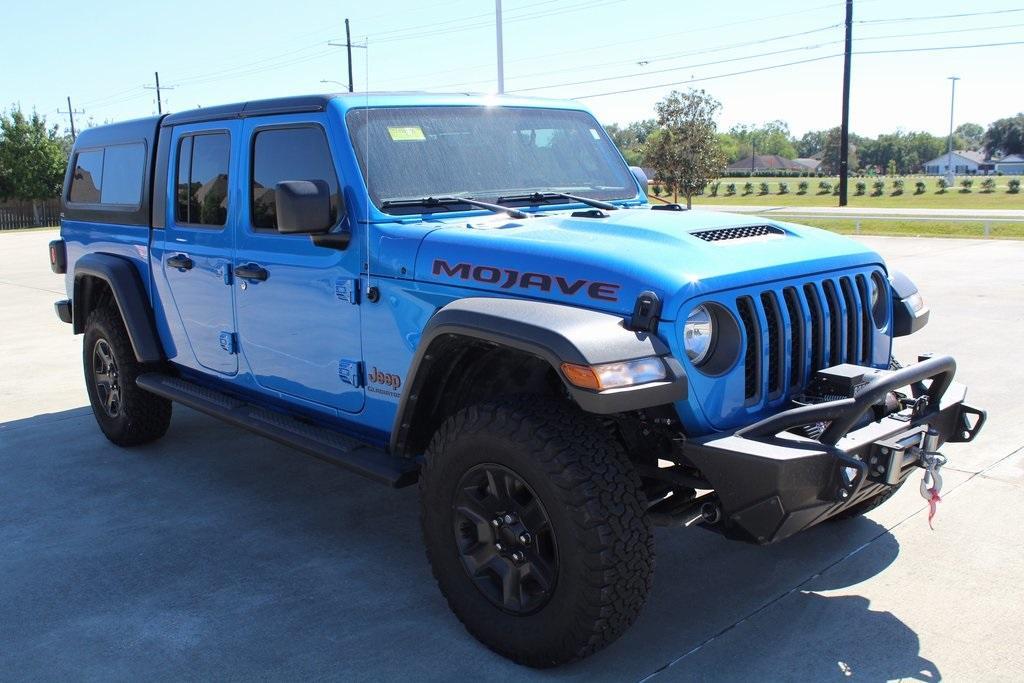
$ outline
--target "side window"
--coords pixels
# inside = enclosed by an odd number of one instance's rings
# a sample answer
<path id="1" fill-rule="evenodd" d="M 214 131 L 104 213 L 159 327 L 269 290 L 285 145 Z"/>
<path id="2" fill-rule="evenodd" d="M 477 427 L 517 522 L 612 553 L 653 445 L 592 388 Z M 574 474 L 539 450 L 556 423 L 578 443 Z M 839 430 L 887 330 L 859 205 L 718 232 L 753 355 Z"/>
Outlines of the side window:
<path id="1" fill-rule="evenodd" d="M 68 198 L 70 202 L 85 203 L 98 203 L 100 199 L 100 188 L 102 184 L 103 162 L 103 149 L 79 152 L 76 156 L 75 169 L 73 175 Z"/>
<path id="2" fill-rule="evenodd" d="M 141 144 L 127 144 L 107 147 L 104 151 L 100 203 L 105 204 L 126 205 L 137 206 L 141 200 L 145 162 L 145 147 Z"/>
<path id="3" fill-rule="evenodd" d="M 208 226 L 222 226 L 226 223 L 229 190 L 228 171 L 230 156 L 230 136 L 226 133 L 186 135 L 179 139 L 176 178 L 175 218 L 177 223 Z"/>
<path id="4" fill-rule="evenodd" d="M 251 209 L 253 227 L 262 230 L 276 230 L 276 208 L 275 187 L 278 182 L 292 180 L 320 180 L 327 183 L 331 199 L 331 223 L 335 224 L 338 220 L 339 184 L 325 135 L 320 127 L 310 127 L 270 129 L 257 132 L 254 139 L 251 186 Z"/>
<path id="5" fill-rule="evenodd" d="M 130 143 L 77 152 L 68 198 L 68 202 L 119 206 L 138 206 L 141 201 L 145 168 L 145 145 L 138 143 Z"/>

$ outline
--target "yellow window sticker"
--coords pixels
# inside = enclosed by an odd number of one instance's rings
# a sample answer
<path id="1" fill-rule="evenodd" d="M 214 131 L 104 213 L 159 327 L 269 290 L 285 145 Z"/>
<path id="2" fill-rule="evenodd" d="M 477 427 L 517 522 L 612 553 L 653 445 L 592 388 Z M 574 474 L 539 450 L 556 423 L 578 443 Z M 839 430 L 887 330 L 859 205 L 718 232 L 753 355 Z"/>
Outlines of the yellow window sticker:
<path id="1" fill-rule="evenodd" d="M 419 126 L 389 126 L 388 129 L 390 137 L 394 141 L 420 141 L 425 140 L 425 136 L 422 130 Z"/>

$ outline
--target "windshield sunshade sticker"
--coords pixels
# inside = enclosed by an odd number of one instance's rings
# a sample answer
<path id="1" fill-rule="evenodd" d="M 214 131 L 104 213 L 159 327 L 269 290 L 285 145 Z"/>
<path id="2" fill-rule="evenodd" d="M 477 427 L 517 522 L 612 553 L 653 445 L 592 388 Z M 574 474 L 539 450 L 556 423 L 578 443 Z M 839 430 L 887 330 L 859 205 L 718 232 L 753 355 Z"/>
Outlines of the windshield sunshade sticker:
<path id="1" fill-rule="evenodd" d="M 420 126 L 389 126 L 388 131 L 390 136 L 393 141 L 424 141 L 426 138 Z"/>
<path id="2" fill-rule="evenodd" d="M 619 284 L 579 279 L 572 279 L 561 276 L 499 268 L 491 266 L 474 265 L 469 263 L 457 263 L 453 265 L 442 259 L 434 259 L 431 273 L 489 285 L 496 285 L 503 289 L 515 288 L 524 290 L 535 289 L 545 292 L 558 291 L 567 296 L 583 294 L 592 299 L 613 302 L 618 301 Z"/>

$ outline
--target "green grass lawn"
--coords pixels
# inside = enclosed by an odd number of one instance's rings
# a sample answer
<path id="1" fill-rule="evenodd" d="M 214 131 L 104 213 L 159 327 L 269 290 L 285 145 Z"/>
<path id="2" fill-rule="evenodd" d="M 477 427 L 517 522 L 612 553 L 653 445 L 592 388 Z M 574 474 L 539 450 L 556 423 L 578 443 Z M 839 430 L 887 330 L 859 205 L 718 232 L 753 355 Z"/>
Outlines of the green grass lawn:
<path id="1" fill-rule="evenodd" d="M 980 188 L 985 176 L 972 176 L 973 186 L 970 192 L 962 192 L 959 183 L 965 177 L 958 177 L 957 186 L 939 193 L 936 176 L 903 176 L 904 190 L 900 195 L 893 195 L 893 178 L 884 177 L 870 178 L 851 178 L 849 185 L 849 206 L 854 208 L 1009 209 L 1024 209 L 1024 190 L 1013 195 L 1007 191 L 1011 176 L 989 176 L 997 183 L 993 192 L 985 192 Z M 759 205 L 788 206 L 838 206 L 838 195 L 820 191 L 819 182 L 826 181 L 837 187 L 838 178 L 794 178 L 756 177 L 752 179 L 742 178 L 724 178 L 720 180 L 717 195 L 711 196 L 709 187 L 703 195 L 694 198 L 694 204 L 712 204 L 728 206 Z M 877 180 L 885 181 L 885 191 L 876 197 L 872 184 Z M 868 185 L 863 195 L 857 195 L 856 184 L 861 179 Z M 926 183 L 925 192 L 918 194 L 914 185 L 919 180 Z M 805 194 L 798 193 L 800 181 L 807 181 L 809 186 Z M 729 196 L 726 187 L 731 183 L 736 184 L 736 194 Z M 744 186 L 749 180 L 753 185 L 753 192 L 745 194 Z M 788 193 L 780 194 L 780 183 L 788 184 Z M 761 194 L 760 183 L 767 183 L 769 192 Z M 652 194 L 651 201 L 658 201 Z"/>
<path id="2" fill-rule="evenodd" d="M 910 237 L 984 238 L 984 221 L 947 221 L 943 220 L 925 221 L 891 219 L 861 220 L 800 217 L 792 219 L 791 222 L 812 226 L 844 234 L 886 235 Z M 1024 222 L 1011 222 L 1003 223 L 991 222 L 989 238 L 998 239 L 1024 239 Z M 790 220 L 780 214 L 779 220 Z M 859 234 L 856 230 L 859 221 Z"/>

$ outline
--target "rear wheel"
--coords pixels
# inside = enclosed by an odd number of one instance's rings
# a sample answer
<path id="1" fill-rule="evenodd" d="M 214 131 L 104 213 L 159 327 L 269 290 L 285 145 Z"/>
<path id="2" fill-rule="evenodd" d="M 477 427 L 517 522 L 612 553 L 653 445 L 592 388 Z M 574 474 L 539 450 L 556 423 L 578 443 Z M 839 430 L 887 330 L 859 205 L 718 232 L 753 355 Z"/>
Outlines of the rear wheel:
<path id="1" fill-rule="evenodd" d="M 124 324 L 116 307 L 108 304 L 92 311 L 86 322 L 83 345 L 83 362 L 86 385 L 94 415 L 104 435 L 112 442 L 120 446 L 132 446 L 147 443 L 164 435 L 168 429 L 172 410 L 170 401 L 140 389 L 135 382 L 138 375 L 150 368 L 138 362 L 135 356 Z"/>
<path id="2" fill-rule="evenodd" d="M 421 475 L 422 524 L 428 556 L 436 579 L 451 608 L 472 635 L 497 652 L 522 664 L 538 667 L 553 666 L 584 657 L 612 642 L 634 621 L 646 599 L 653 576 L 653 540 L 638 476 L 620 446 L 610 437 L 600 421 L 568 406 L 541 399 L 510 400 L 467 408 L 449 419 L 432 439 Z"/>

